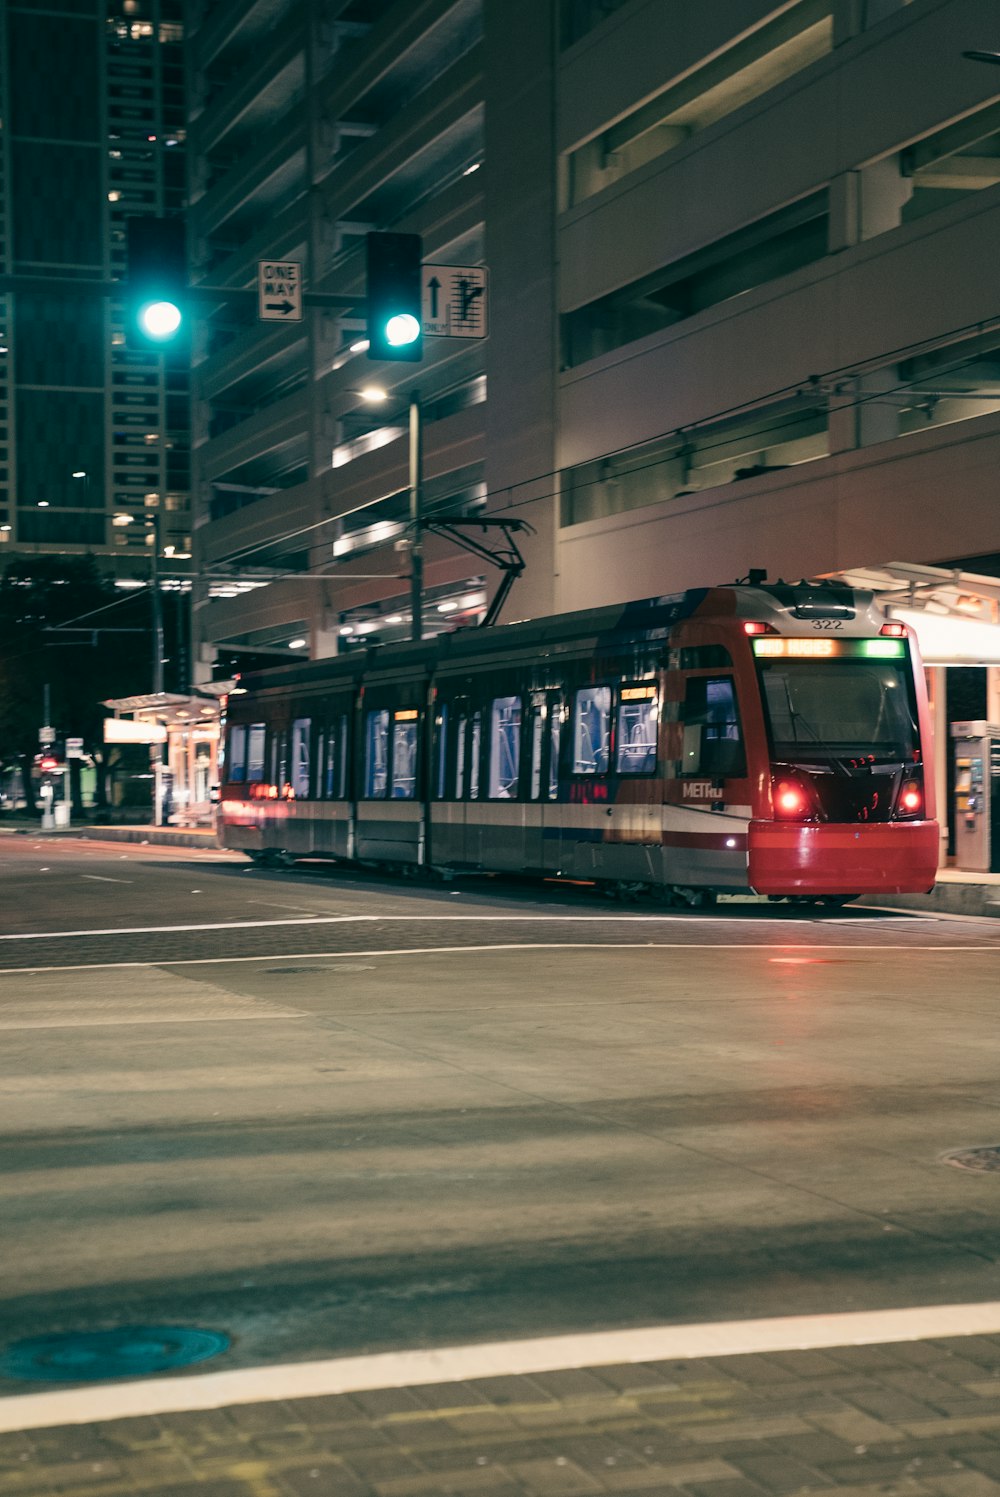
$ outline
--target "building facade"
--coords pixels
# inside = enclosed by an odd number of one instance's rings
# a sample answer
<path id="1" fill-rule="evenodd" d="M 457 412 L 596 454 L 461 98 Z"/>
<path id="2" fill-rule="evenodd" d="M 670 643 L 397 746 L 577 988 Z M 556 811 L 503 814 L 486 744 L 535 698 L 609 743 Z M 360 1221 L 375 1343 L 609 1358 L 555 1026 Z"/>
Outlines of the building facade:
<path id="1" fill-rule="evenodd" d="M 155 548 L 161 550 L 161 580 L 180 588 L 180 558 L 191 551 L 188 360 L 138 352 L 125 347 L 121 300 L 98 289 L 124 277 L 126 265 L 126 220 L 130 215 L 165 216 L 183 213 L 186 185 L 182 0 L 3 0 L 0 6 L 0 311 L 0 570 L 13 556 L 92 552 L 123 583 L 148 580 Z"/>
<path id="2" fill-rule="evenodd" d="M 753 564 L 790 577 L 904 562 L 943 565 L 1000 551 L 993 456 L 1000 429 L 1000 308 L 993 265 L 1000 211 L 1000 69 L 964 60 L 963 49 L 990 44 L 996 23 L 987 0 L 790 0 L 726 0 L 705 9 L 666 1 L 334 0 L 308 5 L 231 2 L 191 7 L 191 234 L 198 276 L 208 284 L 248 290 L 263 259 L 301 261 L 306 289 L 357 299 L 353 308 L 312 307 L 294 327 L 258 323 L 253 299 L 220 303 L 206 320 L 196 372 L 197 526 L 206 577 L 198 627 L 205 646 L 282 650 L 295 637 L 318 655 L 361 637 L 389 638 L 406 601 L 406 402 L 419 389 L 423 415 L 426 512 L 516 514 L 534 526 L 508 616 L 535 615 L 740 576 Z M 490 337 L 481 341 L 428 337 L 421 365 L 374 365 L 356 348 L 363 334 L 364 234 L 372 228 L 420 232 L 427 262 L 489 266 Z M 473 620 L 491 569 L 429 537 L 428 597 Z M 375 377 L 390 398 L 374 413 L 359 393 Z"/>
<path id="3" fill-rule="evenodd" d="M 935 672 L 941 788 L 946 789 L 949 718 L 999 719 L 1000 431 L 1000 69 L 962 54 L 1000 46 L 995 7 L 983 0 L 725 0 L 701 7 L 670 0 L 194 0 L 189 9 L 191 237 L 195 274 L 220 296 L 205 318 L 194 370 L 196 537 L 200 579 L 196 618 L 202 676 L 227 673 L 245 655 L 323 654 L 407 636 L 410 543 L 406 411 L 417 391 L 423 415 L 423 515 L 520 519 L 525 568 L 503 616 L 521 619 L 735 579 L 758 567 L 773 577 L 840 575 L 871 586 L 917 621 Z M 426 263 L 489 267 L 489 337 L 427 338 L 421 364 L 375 364 L 364 354 L 364 243 L 371 229 L 420 233 Z M 498 572 L 432 530 L 424 536 L 426 628 L 477 623 Z M 259 262 L 299 261 L 307 293 L 323 293 L 292 326 L 258 322 L 253 288 Z M 383 405 L 367 406 L 364 390 L 381 384 Z"/>

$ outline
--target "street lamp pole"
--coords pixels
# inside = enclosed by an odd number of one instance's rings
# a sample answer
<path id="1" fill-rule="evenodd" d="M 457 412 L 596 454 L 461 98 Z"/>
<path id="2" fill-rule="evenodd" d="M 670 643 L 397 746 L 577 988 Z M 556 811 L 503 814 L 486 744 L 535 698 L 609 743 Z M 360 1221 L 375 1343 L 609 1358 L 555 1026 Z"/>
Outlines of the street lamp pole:
<path id="1" fill-rule="evenodd" d="M 156 510 L 149 521 L 153 534 L 153 542 L 150 579 L 151 591 L 153 662 L 153 693 L 162 696 L 164 688 L 164 673 L 163 668 L 164 640 L 162 606 L 159 572 L 160 530 L 160 515 Z M 162 747 L 158 742 L 151 746 L 152 765 L 154 777 L 154 826 L 161 826 L 164 820 L 163 771 L 163 756 Z"/>
<path id="2" fill-rule="evenodd" d="M 412 391 L 409 404 L 409 510 L 412 535 L 411 562 L 411 639 L 418 642 L 422 637 L 423 584 L 422 517 L 421 483 L 422 479 L 422 425 L 419 392 Z"/>
<path id="3" fill-rule="evenodd" d="M 153 516 L 151 523 L 153 531 L 153 551 L 151 565 L 151 592 L 153 651 L 153 693 L 160 695 L 164 690 L 164 673 L 163 669 L 164 643 L 163 619 L 159 572 L 160 530 L 160 517 L 157 511 Z"/>

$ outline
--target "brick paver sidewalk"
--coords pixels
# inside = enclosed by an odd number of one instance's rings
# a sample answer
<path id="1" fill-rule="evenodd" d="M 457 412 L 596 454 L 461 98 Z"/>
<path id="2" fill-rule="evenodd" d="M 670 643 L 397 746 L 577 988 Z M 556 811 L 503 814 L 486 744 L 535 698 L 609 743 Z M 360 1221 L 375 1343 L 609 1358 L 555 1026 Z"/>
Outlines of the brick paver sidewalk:
<path id="1" fill-rule="evenodd" d="M 763 1494 L 838 1492 L 864 1497 L 1000 1497 L 1000 1337 L 964 1337 L 940 1341 L 597 1368 L 230 1407 L 223 1410 L 120 1420 L 0 1435 L 0 1496 L 118 1497 L 124 1493 L 164 1497 L 543 1497 L 663 1492 L 679 1497 L 758 1497 Z"/>

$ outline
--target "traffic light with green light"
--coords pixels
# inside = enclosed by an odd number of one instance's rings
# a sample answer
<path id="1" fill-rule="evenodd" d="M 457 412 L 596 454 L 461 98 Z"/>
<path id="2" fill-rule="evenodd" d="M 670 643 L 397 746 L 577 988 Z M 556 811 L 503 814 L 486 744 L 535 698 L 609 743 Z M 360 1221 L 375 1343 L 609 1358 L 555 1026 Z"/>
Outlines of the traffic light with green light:
<path id="1" fill-rule="evenodd" d="M 421 301 L 422 297 L 422 241 L 420 236 L 413 234 L 372 232 L 367 234 L 367 325 L 369 345 L 367 355 L 370 359 L 419 361 L 422 357 Z"/>
<path id="2" fill-rule="evenodd" d="M 175 348 L 183 344 L 188 332 L 188 317 L 185 296 L 187 273 L 184 225 L 182 219 L 133 217 L 127 220 L 127 268 L 125 326 L 127 344 L 134 349 L 147 350 Z"/>

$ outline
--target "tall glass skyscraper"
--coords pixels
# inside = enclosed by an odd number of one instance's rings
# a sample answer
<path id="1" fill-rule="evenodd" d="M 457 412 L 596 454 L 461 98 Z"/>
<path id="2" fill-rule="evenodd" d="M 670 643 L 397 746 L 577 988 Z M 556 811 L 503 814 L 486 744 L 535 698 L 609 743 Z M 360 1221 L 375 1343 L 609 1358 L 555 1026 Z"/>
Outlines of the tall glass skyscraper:
<path id="1" fill-rule="evenodd" d="M 113 556 L 118 577 L 147 573 L 156 535 L 170 556 L 190 552 L 188 377 L 186 363 L 125 348 L 121 302 L 87 285 L 121 278 L 125 270 L 125 220 L 131 215 L 170 216 L 184 209 L 183 0 L 0 0 L 0 362 L 0 564 L 17 553 L 90 552 Z"/>

